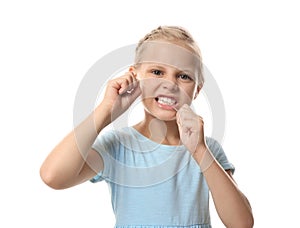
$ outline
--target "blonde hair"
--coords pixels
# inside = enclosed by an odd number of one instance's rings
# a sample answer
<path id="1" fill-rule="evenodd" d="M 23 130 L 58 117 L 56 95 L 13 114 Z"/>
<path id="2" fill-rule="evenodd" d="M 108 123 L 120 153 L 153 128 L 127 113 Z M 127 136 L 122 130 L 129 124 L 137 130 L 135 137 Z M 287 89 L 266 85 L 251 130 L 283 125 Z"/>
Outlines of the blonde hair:
<path id="1" fill-rule="evenodd" d="M 199 79 L 199 83 L 197 84 L 203 84 L 204 82 L 202 62 L 202 58 L 200 49 L 196 42 L 193 38 L 191 34 L 185 29 L 181 27 L 177 26 L 159 26 L 159 27 L 153 30 L 149 33 L 147 34 L 139 41 L 135 51 L 136 55 L 138 53 L 141 46 L 145 41 L 162 40 L 163 40 L 180 45 L 186 48 L 191 51 L 198 57 L 199 57 L 200 62 Z"/>

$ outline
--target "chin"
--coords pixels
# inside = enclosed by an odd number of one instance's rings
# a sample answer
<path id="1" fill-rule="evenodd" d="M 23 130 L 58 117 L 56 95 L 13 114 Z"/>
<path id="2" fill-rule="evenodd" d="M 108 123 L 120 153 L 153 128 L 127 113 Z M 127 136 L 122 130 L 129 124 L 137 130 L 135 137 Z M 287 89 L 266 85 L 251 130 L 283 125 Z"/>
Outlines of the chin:
<path id="1" fill-rule="evenodd" d="M 154 118 L 158 119 L 162 121 L 172 121 L 176 120 L 176 112 L 174 111 L 170 111 L 152 110 L 154 111 L 146 109 L 145 110 L 147 115 L 149 115 L 153 117 Z"/>

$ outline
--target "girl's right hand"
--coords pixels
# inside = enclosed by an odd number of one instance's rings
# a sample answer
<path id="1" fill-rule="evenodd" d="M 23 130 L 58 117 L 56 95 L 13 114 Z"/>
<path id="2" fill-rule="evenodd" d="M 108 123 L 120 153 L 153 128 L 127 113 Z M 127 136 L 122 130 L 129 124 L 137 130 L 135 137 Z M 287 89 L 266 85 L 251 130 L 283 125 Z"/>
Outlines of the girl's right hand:
<path id="1" fill-rule="evenodd" d="M 130 106 L 136 99 L 141 93 L 141 90 L 139 84 L 139 80 L 134 72 L 127 72 L 123 76 L 113 79 L 108 82 L 103 100 L 101 103 L 110 112 L 111 116 L 111 121 L 115 120 L 118 117 L 127 110 Z"/>

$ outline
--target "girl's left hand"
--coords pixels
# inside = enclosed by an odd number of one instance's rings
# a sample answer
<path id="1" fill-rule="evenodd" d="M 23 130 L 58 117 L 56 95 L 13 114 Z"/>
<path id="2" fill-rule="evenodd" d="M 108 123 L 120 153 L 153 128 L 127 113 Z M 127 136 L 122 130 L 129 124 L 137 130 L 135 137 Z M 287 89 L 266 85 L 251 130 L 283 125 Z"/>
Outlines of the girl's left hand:
<path id="1" fill-rule="evenodd" d="M 196 150 L 196 148 L 206 148 L 206 145 L 204 135 L 204 131 L 203 127 L 204 123 L 202 117 L 201 117 L 194 113 L 190 107 L 186 104 L 184 104 L 178 111 L 176 115 L 177 122 L 179 130 L 180 136 L 180 138 L 183 144 L 190 152 L 192 155 Z"/>

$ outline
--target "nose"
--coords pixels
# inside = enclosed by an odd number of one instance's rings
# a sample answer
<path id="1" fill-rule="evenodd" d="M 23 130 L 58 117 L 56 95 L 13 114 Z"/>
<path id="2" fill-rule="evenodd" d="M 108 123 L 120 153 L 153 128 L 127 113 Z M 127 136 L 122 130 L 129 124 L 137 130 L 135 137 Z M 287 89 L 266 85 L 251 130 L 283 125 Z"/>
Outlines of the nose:
<path id="1" fill-rule="evenodd" d="M 174 91 L 178 90 L 177 80 L 176 76 L 175 76 L 171 74 L 167 74 L 169 75 L 165 75 L 165 76 L 162 80 L 162 84 L 163 88 L 168 90 L 170 91 Z"/>

